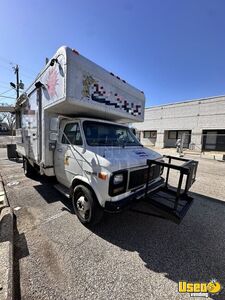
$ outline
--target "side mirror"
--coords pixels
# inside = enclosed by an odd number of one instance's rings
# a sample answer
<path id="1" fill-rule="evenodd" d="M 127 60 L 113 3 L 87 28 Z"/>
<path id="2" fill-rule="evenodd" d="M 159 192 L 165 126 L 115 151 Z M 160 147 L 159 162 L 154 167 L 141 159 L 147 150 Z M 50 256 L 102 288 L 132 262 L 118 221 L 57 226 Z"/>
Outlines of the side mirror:
<path id="1" fill-rule="evenodd" d="M 58 134 L 54 132 L 51 132 L 49 137 L 50 141 L 57 141 L 58 139 Z"/>
<path id="2" fill-rule="evenodd" d="M 52 117 L 50 120 L 50 131 L 56 131 L 57 133 L 59 124 L 59 119 L 56 117 Z"/>

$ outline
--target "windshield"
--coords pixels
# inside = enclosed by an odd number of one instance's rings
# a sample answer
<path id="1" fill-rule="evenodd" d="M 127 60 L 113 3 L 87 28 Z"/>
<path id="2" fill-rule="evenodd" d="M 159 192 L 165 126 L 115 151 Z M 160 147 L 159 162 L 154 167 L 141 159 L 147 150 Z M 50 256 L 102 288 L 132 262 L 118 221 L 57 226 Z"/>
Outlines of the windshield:
<path id="1" fill-rule="evenodd" d="M 91 121 L 84 121 L 83 126 L 86 139 L 88 145 L 93 146 L 141 146 L 141 145 L 135 136 L 128 127 L 125 127 L 120 125 L 103 123 L 99 122 Z"/>

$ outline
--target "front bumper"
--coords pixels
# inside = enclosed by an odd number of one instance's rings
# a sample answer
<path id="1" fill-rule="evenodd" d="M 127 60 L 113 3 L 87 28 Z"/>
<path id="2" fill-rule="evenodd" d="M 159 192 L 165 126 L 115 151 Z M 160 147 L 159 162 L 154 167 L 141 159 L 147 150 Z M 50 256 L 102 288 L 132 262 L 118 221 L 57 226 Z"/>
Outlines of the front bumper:
<path id="1" fill-rule="evenodd" d="M 144 186 L 143 188 L 138 190 L 139 191 L 134 192 L 128 196 L 120 200 L 116 201 L 106 201 L 105 206 L 105 211 L 110 212 L 119 212 L 125 209 L 130 207 L 131 205 L 135 203 L 139 200 L 144 196 L 146 191 L 146 187 Z M 153 183 L 149 183 L 148 190 L 148 194 L 152 194 L 156 192 L 163 186 L 164 186 L 164 179 L 162 178 L 156 182 Z"/>

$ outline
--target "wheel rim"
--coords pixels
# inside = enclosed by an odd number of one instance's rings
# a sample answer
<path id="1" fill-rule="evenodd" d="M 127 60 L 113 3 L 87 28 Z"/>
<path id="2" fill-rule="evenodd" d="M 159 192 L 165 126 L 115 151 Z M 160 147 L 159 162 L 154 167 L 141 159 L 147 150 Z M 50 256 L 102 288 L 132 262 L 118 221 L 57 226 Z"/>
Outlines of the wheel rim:
<path id="1" fill-rule="evenodd" d="M 82 194 L 81 193 L 78 197 L 76 204 L 76 207 L 79 215 L 84 221 L 88 221 L 90 219 L 91 215 L 91 205 L 89 200 Z"/>

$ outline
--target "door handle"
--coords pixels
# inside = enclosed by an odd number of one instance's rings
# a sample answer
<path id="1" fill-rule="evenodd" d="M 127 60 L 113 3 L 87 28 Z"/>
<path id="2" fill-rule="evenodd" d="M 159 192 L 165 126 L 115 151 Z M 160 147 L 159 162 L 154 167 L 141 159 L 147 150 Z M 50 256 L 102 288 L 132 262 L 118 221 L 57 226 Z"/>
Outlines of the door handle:
<path id="1" fill-rule="evenodd" d="M 60 148 L 57 149 L 58 152 L 62 152 L 62 149 Z"/>

